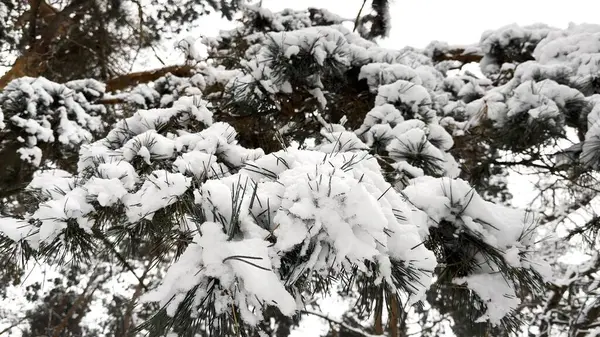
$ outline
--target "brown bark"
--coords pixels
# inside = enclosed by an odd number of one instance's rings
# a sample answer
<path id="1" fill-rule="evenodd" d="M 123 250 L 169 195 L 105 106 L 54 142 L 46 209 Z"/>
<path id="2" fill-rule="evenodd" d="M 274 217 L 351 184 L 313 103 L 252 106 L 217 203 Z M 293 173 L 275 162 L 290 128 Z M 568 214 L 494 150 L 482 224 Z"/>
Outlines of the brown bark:
<path id="1" fill-rule="evenodd" d="M 61 333 L 68 325 L 69 321 L 77 311 L 78 309 L 86 304 L 95 290 L 99 286 L 95 282 L 99 275 L 98 273 L 94 272 L 83 291 L 78 297 L 66 314 L 61 321 L 53 330 L 52 337 L 60 337 Z M 87 293 L 91 290 L 90 294 Z"/>
<path id="2" fill-rule="evenodd" d="M 383 313 L 383 296 L 379 296 L 376 300 L 374 317 L 375 315 L 374 330 L 375 334 L 380 335 L 382 335 L 384 331 L 382 315 Z"/>
<path id="3" fill-rule="evenodd" d="M 15 26 L 19 27 L 23 27 L 28 22 L 39 19 L 47 21 L 59 12 L 56 9 L 44 1 L 42 0 L 29 0 L 28 3 L 30 5 L 30 9 L 23 13 L 16 21 Z"/>
<path id="4" fill-rule="evenodd" d="M 28 0 L 32 10 L 29 15 L 30 22 L 33 26 L 29 28 L 35 32 L 36 17 L 31 16 L 44 14 L 44 19 L 47 23 L 41 35 L 40 39 L 33 39 L 28 50 L 17 58 L 11 69 L 0 78 L 0 89 L 3 89 L 10 81 L 23 76 L 37 77 L 46 70 L 46 61 L 50 56 L 50 47 L 55 40 L 65 35 L 74 23 L 69 16 L 87 4 L 91 0 L 74 0 L 60 12 L 53 8 L 42 0 Z"/>
<path id="5" fill-rule="evenodd" d="M 390 337 L 399 337 L 399 330 L 398 326 L 399 316 L 399 310 L 398 301 L 394 293 L 388 294 L 389 302 L 389 325 Z"/>
<path id="6" fill-rule="evenodd" d="M 106 92 L 113 92 L 131 87 L 135 85 L 154 81 L 169 73 L 181 77 L 191 76 L 193 68 L 192 66 L 184 65 L 176 65 L 147 71 L 126 74 L 113 78 L 106 82 Z M 122 97 L 116 97 L 106 97 L 94 102 L 98 104 L 111 105 L 126 103 Z"/>
<path id="7" fill-rule="evenodd" d="M 4 88 L 9 82 L 17 78 L 27 76 L 35 76 L 41 72 L 41 67 L 39 57 L 36 57 L 36 53 L 29 52 L 17 58 L 15 62 L 9 71 L 4 74 L 0 79 L 0 90 Z"/>
<path id="8" fill-rule="evenodd" d="M 131 73 L 119 76 L 109 80 L 106 83 L 106 92 L 112 92 L 123 89 L 142 83 L 147 83 L 155 80 L 170 73 L 176 76 L 183 77 L 190 76 L 194 67 L 190 65 L 176 65 L 147 71 Z"/>
<path id="9" fill-rule="evenodd" d="M 483 55 L 478 53 L 465 53 L 465 49 L 461 48 L 456 48 L 448 50 L 444 53 L 440 53 L 433 56 L 432 58 L 435 63 L 448 60 L 454 60 L 462 62 L 464 64 L 474 62 L 478 62 L 482 59 Z"/>

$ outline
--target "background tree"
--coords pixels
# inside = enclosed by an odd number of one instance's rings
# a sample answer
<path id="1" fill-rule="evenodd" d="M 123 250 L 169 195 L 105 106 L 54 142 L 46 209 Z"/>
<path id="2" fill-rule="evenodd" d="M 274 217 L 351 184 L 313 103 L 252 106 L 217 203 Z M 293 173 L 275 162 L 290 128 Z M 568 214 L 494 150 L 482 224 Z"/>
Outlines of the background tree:
<path id="1" fill-rule="evenodd" d="M 168 2 L 153 1 L 147 2 L 121 0 L 107 1 L 86 0 L 58 1 L 47 2 L 43 0 L 20 1 L 11 0 L 4 3 L 6 20 L 1 28 L 0 42 L 5 55 L 10 53 L 17 58 L 10 70 L 0 79 L 0 87 L 4 87 L 10 80 L 24 76 L 41 76 L 61 82 L 82 78 L 90 78 L 105 80 L 130 71 L 130 66 L 142 49 L 154 46 L 165 33 L 180 30 L 184 23 L 192 22 L 212 10 L 217 10 L 230 20 L 241 4 L 239 0 L 200 1 Z"/>

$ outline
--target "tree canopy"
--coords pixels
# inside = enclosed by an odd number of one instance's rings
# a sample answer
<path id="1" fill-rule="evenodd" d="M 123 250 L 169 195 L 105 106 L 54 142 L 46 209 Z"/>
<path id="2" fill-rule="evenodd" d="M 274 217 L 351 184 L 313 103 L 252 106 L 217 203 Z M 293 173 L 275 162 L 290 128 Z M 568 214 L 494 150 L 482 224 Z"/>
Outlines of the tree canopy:
<path id="1" fill-rule="evenodd" d="M 16 14 L 23 4 L 5 4 L 7 17 L 29 18 L 27 29 L 0 29 L 0 42 L 19 53 L 0 86 L 0 155 L 4 169 L 0 175 L 0 294 L 13 308 L 0 308 L 0 332 L 24 336 L 286 336 L 309 316 L 320 317 L 329 324 L 327 336 L 438 336 L 450 331 L 459 336 L 597 336 L 600 317 L 597 245 L 597 170 L 600 165 L 600 26 L 584 24 L 561 29 L 540 24 L 523 27 L 512 25 L 484 33 L 477 44 L 456 47 L 436 40 L 423 49 L 407 47 L 396 50 L 379 47 L 376 40 L 389 32 L 388 1 L 375 1 L 355 19 L 342 18 L 324 9 L 286 10 L 278 13 L 236 1 L 151 2 L 153 15 L 129 10 L 141 2 L 78 0 L 59 6 L 29 2 L 28 16 Z M 203 56 L 195 41 L 185 41 L 186 59 L 181 65 L 131 74 L 118 69 L 136 50 L 156 43 L 166 28 L 188 22 L 205 12 L 188 8 L 212 8 L 240 21 L 237 28 L 200 40 L 208 52 Z M 519 173 L 534 182 L 536 197 L 529 205 L 513 205 L 510 179 Z M 343 316 L 335 319 L 319 306 L 334 297 L 346 302 Z M 51 281 L 27 282 L 26 272 L 41 266 L 52 269 Z M 573 251 L 590 256 L 576 264 L 564 262 Z M 74 51 L 89 42 L 108 53 Z M 45 32 L 38 40 L 18 35 L 38 29 Z M 464 70 L 477 61 L 481 75 Z M 42 6 L 50 6 L 55 14 L 40 16 Z M 104 31 L 104 41 L 90 26 Z"/>

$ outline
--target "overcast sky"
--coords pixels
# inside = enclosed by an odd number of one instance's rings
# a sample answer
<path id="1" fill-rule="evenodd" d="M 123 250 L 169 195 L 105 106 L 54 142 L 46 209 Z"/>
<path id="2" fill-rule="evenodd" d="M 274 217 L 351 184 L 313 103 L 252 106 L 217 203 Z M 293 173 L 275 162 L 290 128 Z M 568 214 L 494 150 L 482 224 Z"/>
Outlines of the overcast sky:
<path id="1" fill-rule="evenodd" d="M 485 30 L 498 28 L 513 23 L 524 25 L 536 23 L 545 23 L 554 27 L 566 28 L 570 22 L 577 23 L 599 23 L 598 16 L 600 12 L 600 1 L 592 0 L 573 0 L 560 2 L 551 0 L 505 0 L 497 1 L 475 0 L 392 0 L 391 13 L 392 27 L 389 38 L 379 42 L 382 46 L 399 49 L 407 45 L 422 48 L 435 39 L 453 44 L 476 44 Z M 275 12 L 286 8 L 303 9 L 310 7 L 325 8 L 345 18 L 355 18 L 364 0 L 263 0 L 261 5 Z M 236 24 L 223 19 L 217 14 L 201 17 L 198 26 L 182 34 L 194 37 L 201 35 L 216 36 L 220 30 L 233 28 Z M 181 55 L 173 52 L 173 41 L 158 50 L 159 57 L 167 63 L 174 64 L 181 62 Z M 147 54 L 133 69 L 138 70 L 162 66 L 152 54 Z M 369 9 L 370 0 L 365 5 L 365 12 Z"/>
<path id="2" fill-rule="evenodd" d="M 551 0 L 503 0 L 497 1 L 475 0 L 393 0 L 390 12 L 392 19 L 392 30 L 389 38 L 381 44 L 387 47 L 402 47 L 408 45 L 415 47 L 423 47 L 433 40 L 445 41 L 454 44 L 468 44 L 477 42 L 484 30 L 497 28 L 512 23 L 523 25 L 540 22 L 559 27 L 566 27 L 569 22 L 582 23 L 599 23 L 600 1 L 588 0 L 555 1 Z M 354 18 L 358 12 L 363 0 L 263 0 L 263 6 L 276 11 L 286 8 L 324 7 L 337 14 L 344 17 Z"/>
<path id="3" fill-rule="evenodd" d="M 505 0 L 497 1 L 475 0 L 391 0 L 392 31 L 389 38 L 379 43 L 388 48 L 399 48 L 409 45 L 415 47 L 423 47 L 433 40 L 445 41 L 451 44 L 475 44 L 486 29 L 495 29 L 508 24 L 515 23 L 523 25 L 541 22 L 558 27 L 567 27 L 569 22 L 580 23 L 599 23 L 598 16 L 600 12 L 600 0 L 573 0 L 565 1 L 541 0 Z M 309 7 L 323 7 L 343 17 L 354 18 L 361 7 L 362 0 L 262 0 L 263 6 L 277 12 L 285 8 L 303 9 Z M 202 35 L 213 36 L 221 29 L 232 28 L 234 24 L 222 19 L 217 15 L 211 15 L 202 18 L 199 26 L 186 33 L 192 36 Z M 168 63 L 181 63 L 181 55 L 173 53 L 172 42 L 158 51 L 159 56 Z M 136 64 L 134 71 L 161 66 L 154 55 L 146 54 L 148 57 Z M 7 70 L 0 68 L 0 74 Z M 367 8 L 371 1 L 367 1 Z"/>

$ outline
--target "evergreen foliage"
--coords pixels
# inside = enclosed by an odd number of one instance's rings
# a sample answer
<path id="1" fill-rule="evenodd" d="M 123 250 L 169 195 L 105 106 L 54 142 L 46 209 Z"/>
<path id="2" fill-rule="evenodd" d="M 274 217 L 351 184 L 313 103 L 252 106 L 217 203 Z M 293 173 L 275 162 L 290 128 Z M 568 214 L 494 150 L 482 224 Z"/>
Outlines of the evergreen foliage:
<path id="1" fill-rule="evenodd" d="M 468 73 L 452 76 L 443 57 L 451 48 L 438 43 L 425 49 L 388 50 L 371 41 L 389 31 L 388 1 L 372 1 L 373 12 L 357 20 L 357 34 L 344 27 L 344 19 L 320 9 L 274 13 L 260 7 L 244 6 L 240 27 L 203 40 L 208 47 L 208 59 L 193 66 L 189 77 L 169 75 L 118 93 L 106 93 L 106 85 L 91 79 L 56 83 L 42 77 L 15 79 L 0 94 L 0 153 L 8 168 L 0 180 L 4 217 L 0 218 L 0 258 L 6 267 L 0 280 L 19 279 L 19 270 L 34 260 L 58 268 L 68 281 L 57 277 L 50 293 L 38 294 L 40 285 L 31 287 L 31 302 L 47 301 L 25 312 L 27 321 L 36 322 L 51 312 L 60 312 L 45 327 L 31 323 L 25 335 L 57 335 L 244 336 L 285 335 L 307 315 L 316 315 L 317 301 L 336 294 L 353 303 L 341 321 L 329 320 L 342 333 L 355 336 L 407 333 L 410 317 L 416 317 L 424 335 L 439 335 L 449 320 L 455 334 L 463 336 L 509 336 L 524 332 L 549 336 L 552 329 L 579 336 L 593 329 L 600 316 L 597 303 L 597 257 L 579 271 L 568 270 L 551 255 L 552 245 L 566 251 L 566 240 L 539 240 L 542 233 L 561 227 L 573 212 L 593 210 L 600 143 L 598 86 L 600 26 L 582 25 L 560 30 L 541 25 L 526 27 L 511 26 L 484 33 L 477 48 L 483 55 L 480 65 L 486 79 Z M 515 167 L 551 177 L 540 181 L 540 203 L 535 211 L 512 208 L 505 176 Z M 593 250 L 599 218 L 594 214 L 568 232 L 567 239 L 585 237 Z M 94 304 L 107 308 L 105 316 L 96 328 L 85 327 L 82 320 Z M 158 18 L 168 23 L 193 19 L 186 6 L 199 5 L 192 1 Z M 210 2 L 209 6 L 222 9 L 226 17 L 241 6 L 237 1 Z M 108 284 L 128 284 L 127 292 L 111 292 Z M 565 281 L 553 277 L 544 258 L 551 261 L 555 272 L 565 274 Z"/>

